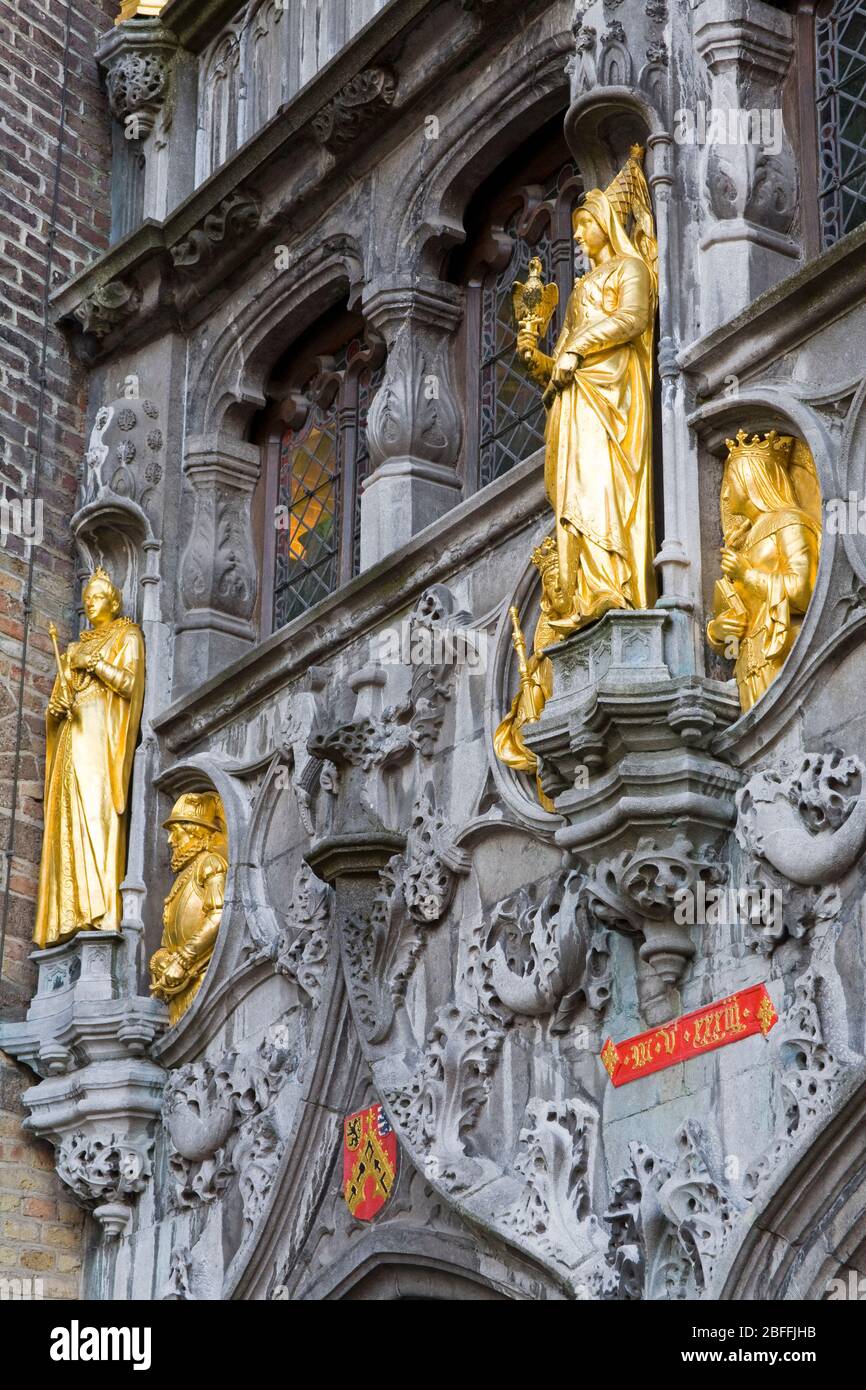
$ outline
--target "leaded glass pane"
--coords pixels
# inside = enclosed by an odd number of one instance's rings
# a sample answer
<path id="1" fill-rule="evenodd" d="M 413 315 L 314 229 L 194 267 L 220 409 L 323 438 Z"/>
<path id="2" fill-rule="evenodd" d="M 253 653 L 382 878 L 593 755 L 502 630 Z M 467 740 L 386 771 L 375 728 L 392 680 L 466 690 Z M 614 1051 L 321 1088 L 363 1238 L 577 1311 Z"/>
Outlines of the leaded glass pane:
<path id="1" fill-rule="evenodd" d="M 278 489 L 278 507 L 288 509 L 276 534 L 274 600 L 274 627 L 279 627 L 308 609 L 336 588 L 338 575 L 339 509 L 339 464 L 338 459 L 336 407 L 333 403 L 325 413 L 313 406 L 301 431 L 287 430 L 282 440 Z"/>
<path id="2" fill-rule="evenodd" d="M 823 242 L 827 247 L 866 220 L 866 11 L 861 0 L 837 0 L 828 14 L 816 17 L 817 90 L 819 154 L 819 191 Z"/>

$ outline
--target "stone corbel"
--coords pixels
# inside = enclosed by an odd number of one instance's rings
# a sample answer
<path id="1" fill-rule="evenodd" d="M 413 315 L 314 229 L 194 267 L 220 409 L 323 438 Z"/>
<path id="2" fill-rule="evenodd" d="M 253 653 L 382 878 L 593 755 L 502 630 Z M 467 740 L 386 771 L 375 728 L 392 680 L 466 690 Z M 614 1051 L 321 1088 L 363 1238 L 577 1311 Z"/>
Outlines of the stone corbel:
<path id="1" fill-rule="evenodd" d="M 242 653 L 255 637 L 253 619 L 258 587 L 251 519 L 251 497 L 260 473 L 260 451 L 257 446 L 220 436 L 212 442 L 201 437 L 191 438 L 183 467 L 194 493 L 194 510 L 189 541 L 180 563 L 180 591 L 186 609 L 178 624 L 178 675 L 186 687 L 197 684 Z"/>
<path id="2" fill-rule="evenodd" d="M 171 98 L 172 63 L 178 47 L 177 38 L 155 18 L 136 21 L 135 25 L 119 25 L 108 37 L 97 52 L 97 61 L 105 74 L 110 111 L 121 126 L 125 138 L 132 142 L 145 141 L 152 132 L 158 116 Z"/>
<path id="3" fill-rule="evenodd" d="M 705 331 L 730 318 L 790 271 L 790 260 L 800 255 L 794 227 L 797 205 L 797 166 L 782 120 L 781 87 L 793 55 L 792 18 L 770 5 L 749 0 L 708 0 L 696 14 L 695 45 L 710 75 L 710 96 L 695 138 L 703 141 L 702 175 L 712 220 L 705 229 L 701 245 L 706 264 L 702 272 L 702 327 Z M 729 135 L 734 120 L 744 132 L 733 141 L 724 138 L 723 122 Z"/>
<path id="4" fill-rule="evenodd" d="M 165 1073 L 145 1053 L 166 1026 L 165 1009 L 157 1001 L 130 993 L 129 944 L 120 932 L 83 931 L 61 946 L 32 953 L 38 968 L 38 986 L 24 1022 L 0 1024 L 0 1046 L 43 1078 L 23 1095 L 30 1113 L 23 1126 L 32 1134 L 55 1145 L 58 1175 L 101 1224 L 108 1238 L 120 1237 L 131 1224 L 134 1200 L 149 1178 L 155 1118 L 160 1114 Z"/>
<path id="5" fill-rule="evenodd" d="M 315 138 L 332 154 L 337 155 L 350 146 L 373 125 L 380 116 L 394 101 L 397 90 L 397 79 L 392 69 L 384 65 L 367 67 L 349 81 L 313 118 L 312 127 Z"/>
<path id="6" fill-rule="evenodd" d="M 385 377 L 369 409 L 367 431 L 372 470 L 364 485 L 361 513 L 361 566 L 364 570 L 403 544 L 455 504 L 460 499 L 461 483 L 456 471 L 462 436 L 462 416 L 451 378 L 451 338 L 461 318 L 462 295 L 455 287 L 428 277 L 374 283 L 364 301 L 365 316 L 384 336 L 388 351 Z"/>
<path id="7" fill-rule="evenodd" d="M 538 722 L 523 731 L 527 744 L 538 757 L 541 782 L 565 822 L 555 834 L 559 847 L 570 852 L 588 877 L 583 896 L 595 920 L 640 942 L 640 958 L 654 974 L 655 982 L 642 981 L 643 1006 L 651 1023 L 661 1022 L 678 1011 L 676 988 L 696 948 L 692 930 L 676 921 L 677 894 L 722 881 L 716 849 L 733 824 L 738 773 L 709 753 L 709 741 L 738 716 L 737 700 L 725 684 L 675 673 L 687 664 L 671 615 L 656 609 L 643 612 L 612 611 L 593 627 L 549 649 L 554 671 L 554 693 Z"/>

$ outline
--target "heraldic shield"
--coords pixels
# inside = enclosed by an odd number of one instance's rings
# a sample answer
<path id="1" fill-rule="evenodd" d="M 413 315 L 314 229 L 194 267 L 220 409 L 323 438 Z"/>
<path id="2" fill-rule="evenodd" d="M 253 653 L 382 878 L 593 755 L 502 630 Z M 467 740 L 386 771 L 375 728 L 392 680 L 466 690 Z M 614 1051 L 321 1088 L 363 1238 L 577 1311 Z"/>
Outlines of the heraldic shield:
<path id="1" fill-rule="evenodd" d="M 366 1109 L 347 1116 L 344 1122 L 343 1175 L 343 1192 L 351 1214 L 359 1220 L 368 1221 L 376 1216 L 390 1196 L 396 1180 L 398 1168 L 398 1149 L 396 1137 L 385 1115 L 381 1104 L 375 1104 Z"/>

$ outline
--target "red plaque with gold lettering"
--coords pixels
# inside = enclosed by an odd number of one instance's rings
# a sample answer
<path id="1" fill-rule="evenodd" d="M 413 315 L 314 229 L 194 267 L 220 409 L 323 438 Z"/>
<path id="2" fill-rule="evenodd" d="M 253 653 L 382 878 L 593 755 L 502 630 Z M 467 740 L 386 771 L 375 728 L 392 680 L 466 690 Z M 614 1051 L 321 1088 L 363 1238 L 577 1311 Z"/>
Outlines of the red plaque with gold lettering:
<path id="1" fill-rule="evenodd" d="M 756 985 L 660 1026 L 616 1044 L 608 1038 L 600 1055 L 614 1086 L 619 1086 L 759 1032 L 766 1036 L 779 1019 L 764 984 Z"/>

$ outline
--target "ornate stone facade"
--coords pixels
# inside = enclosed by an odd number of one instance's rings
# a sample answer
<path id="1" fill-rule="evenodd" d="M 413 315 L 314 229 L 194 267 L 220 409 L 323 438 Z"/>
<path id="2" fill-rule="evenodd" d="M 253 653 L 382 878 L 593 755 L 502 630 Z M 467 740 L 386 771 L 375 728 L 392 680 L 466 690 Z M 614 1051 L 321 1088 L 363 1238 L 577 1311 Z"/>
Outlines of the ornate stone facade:
<path id="1" fill-rule="evenodd" d="M 133 781 L 122 933 L 105 943 L 85 937 L 38 956 L 40 983 L 25 1020 L 4 1023 L 0 1042 L 41 1076 L 27 1096 L 30 1129 L 53 1143 L 59 1177 L 100 1223 L 105 1248 L 86 1270 L 86 1296 L 182 1300 L 383 1297 L 398 1263 L 400 1289 L 435 1288 L 435 1296 L 604 1301 L 739 1298 L 770 1277 L 774 1297 L 823 1297 L 829 1277 L 796 1213 L 818 1130 L 844 1155 L 866 1081 L 866 952 L 863 948 L 865 528 L 824 529 L 814 593 L 786 661 L 767 692 L 742 714 L 728 662 L 705 642 L 721 538 L 718 513 L 726 437 L 777 430 L 809 448 L 825 503 L 863 495 L 866 391 L 854 346 L 866 343 L 865 227 L 821 252 L 809 242 L 810 149 L 792 15 L 761 0 L 352 4 L 341 28 L 333 5 L 238 4 L 218 29 L 173 0 L 162 17 L 121 23 L 99 51 L 114 120 L 137 118 L 138 136 L 116 142 L 116 245 L 54 296 L 54 313 L 88 366 L 91 432 L 71 526 L 84 564 L 106 564 L 146 637 L 148 679 Z M 549 648 L 554 693 L 524 735 L 541 783 L 495 759 L 492 740 L 518 680 L 509 609 L 533 631 L 542 591 L 530 554 L 552 530 L 535 423 L 514 408 L 510 329 L 495 286 L 516 245 L 551 256 L 566 284 L 571 268 L 551 229 L 563 191 L 607 185 L 633 143 L 642 144 L 659 245 L 654 447 L 658 604 L 613 612 Z M 171 877 L 158 827 L 179 795 L 210 790 L 222 798 L 229 857 L 220 930 L 201 990 L 176 1024 L 144 991 Z M 763 983 L 780 1023 L 620 1088 L 602 1065 L 601 1048 Z M 353 1218 L 341 1194 L 342 1118 L 377 1102 L 401 1149 L 398 1188 L 373 1222 Z M 273 631 L 274 591 L 330 526 L 343 566 L 334 584 L 311 558 L 299 616 Z M 486 413 L 520 460 L 476 491 L 479 426 Z M 288 495 L 293 526 L 275 541 L 276 498 Z M 471 346 L 484 336 L 488 375 L 473 377 Z M 708 136 L 713 109 L 732 114 L 723 139 Z M 851 1196 L 846 1231 L 863 1216 Z"/>

